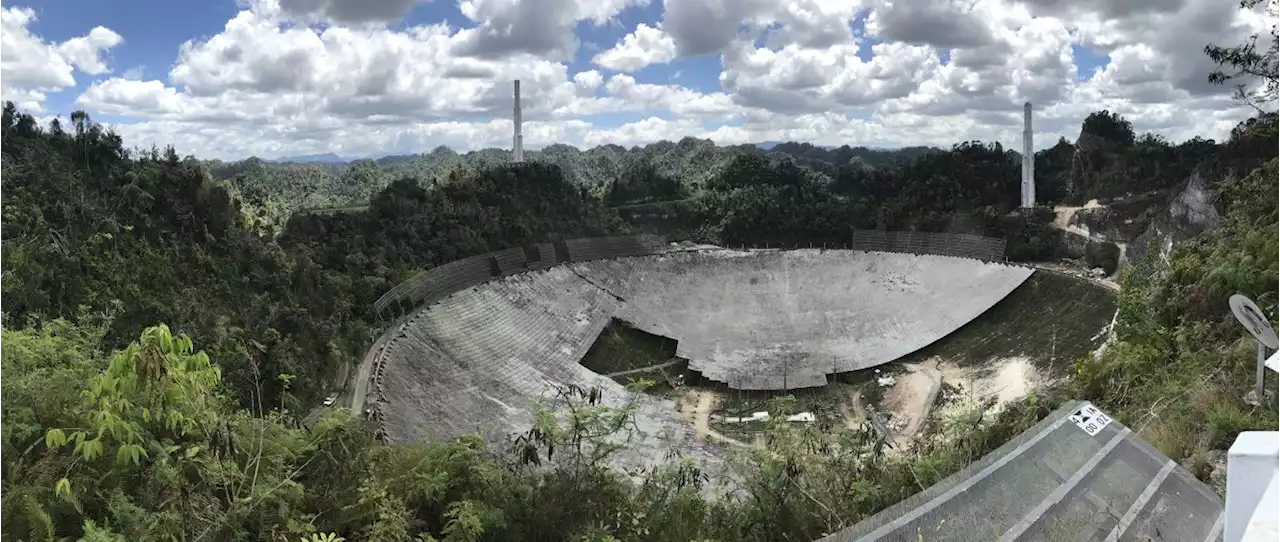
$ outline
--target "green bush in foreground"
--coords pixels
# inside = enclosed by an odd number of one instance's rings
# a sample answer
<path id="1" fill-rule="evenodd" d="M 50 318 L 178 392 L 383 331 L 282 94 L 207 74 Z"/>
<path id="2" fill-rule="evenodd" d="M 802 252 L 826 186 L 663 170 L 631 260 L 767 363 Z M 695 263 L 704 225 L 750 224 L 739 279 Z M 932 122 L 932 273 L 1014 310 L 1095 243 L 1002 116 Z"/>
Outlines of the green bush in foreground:
<path id="1" fill-rule="evenodd" d="M 1241 430 L 1275 430 L 1277 415 L 1270 407 L 1248 405 L 1244 399 L 1254 385 L 1255 342 L 1232 317 L 1227 302 L 1231 294 L 1241 293 L 1255 300 L 1266 314 L 1276 314 L 1280 229 L 1275 198 L 1257 195 L 1277 193 L 1277 163 L 1275 158 L 1250 174 L 1217 187 L 1218 202 L 1226 211 L 1223 228 L 1193 239 L 1173 250 L 1166 262 L 1154 253 L 1123 273 L 1115 342 L 1100 359 L 1084 358 L 1078 364 L 1073 389 L 1084 398 L 1096 400 L 1167 455 L 1201 468 L 1213 450 L 1224 450 Z M 1276 384 L 1271 378 L 1262 405 L 1274 404 Z"/>
<path id="2" fill-rule="evenodd" d="M 100 328 L 80 328 L 59 319 L 36 329 L 3 330 L 4 396 L 4 476 L 3 534 L 13 540 L 311 540 L 339 536 L 354 540 L 602 540 L 606 539 L 719 540 L 809 539 L 851 524 L 929 485 L 984 454 L 1044 415 L 1051 404 L 1033 397 L 983 424 L 976 417 L 941 428 L 949 439 L 923 447 L 917 455 L 885 456 L 856 431 L 833 437 L 817 429 L 774 422 L 768 429 L 768 447 L 731 457 L 729 473 L 705 473 L 688 461 L 677 461 L 637 475 L 639 484 L 611 467 L 610 458 L 624 446 L 634 426 L 633 406 L 604 407 L 596 390 L 570 388 L 534 405 L 535 425 L 500 454 L 473 437 L 422 445 L 378 444 L 370 428 L 339 411 L 302 430 L 292 418 L 267 411 L 240 411 L 223 391 L 220 368 L 185 337 L 162 325 L 145 329 L 139 340 L 108 356 L 91 350 Z M 770 407 L 779 414 L 790 411 L 793 399 L 783 397 Z M 739 492 L 708 498 L 732 479 Z"/>

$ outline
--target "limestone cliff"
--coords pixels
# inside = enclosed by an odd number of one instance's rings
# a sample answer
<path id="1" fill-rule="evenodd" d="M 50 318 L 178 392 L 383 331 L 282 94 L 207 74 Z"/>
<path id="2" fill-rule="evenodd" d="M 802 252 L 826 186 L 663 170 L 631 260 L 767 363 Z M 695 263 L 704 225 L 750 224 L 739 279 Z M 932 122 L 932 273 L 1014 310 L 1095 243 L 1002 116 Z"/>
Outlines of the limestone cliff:
<path id="1" fill-rule="evenodd" d="M 1067 224 L 1071 229 L 1097 239 L 1103 239 L 1119 243 L 1127 243 L 1144 233 L 1154 218 L 1166 209 L 1170 191 L 1153 191 L 1129 197 L 1110 201 L 1098 206 L 1087 205 L 1074 213 Z"/>
<path id="2" fill-rule="evenodd" d="M 1216 229 L 1221 226 L 1221 217 L 1213 203 L 1213 198 L 1206 179 L 1198 173 L 1194 173 L 1188 180 L 1181 191 L 1173 197 L 1166 209 L 1154 218 L 1143 233 L 1127 246 L 1127 260 L 1138 261 L 1145 256 L 1149 246 L 1156 245 L 1158 254 L 1163 258 L 1167 258 L 1175 245 L 1202 233 Z"/>
<path id="3" fill-rule="evenodd" d="M 1068 201 L 1072 200 L 1078 195 L 1083 193 L 1086 187 L 1085 181 L 1088 176 L 1100 166 L 1100 152 L 1105 143 L 1103 139 L 1087 130 L 1087 126 L 1082 126 L 1081 132 L 1075 143 L 1076 148 L 1071 160 L 1071 166 L 1066 191 Z"/>

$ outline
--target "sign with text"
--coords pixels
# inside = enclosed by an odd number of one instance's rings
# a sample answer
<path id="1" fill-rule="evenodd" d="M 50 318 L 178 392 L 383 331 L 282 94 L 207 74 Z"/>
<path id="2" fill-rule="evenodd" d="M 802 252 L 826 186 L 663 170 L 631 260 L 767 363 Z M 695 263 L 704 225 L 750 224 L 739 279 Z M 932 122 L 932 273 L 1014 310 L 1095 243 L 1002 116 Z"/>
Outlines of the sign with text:
<path id="1" fill-rule="evenodd" d="M 1112 418 L 1091 404 L 1086 403 L 1069 416 L 1069 419 L 1090 436 L 1095 436 L 1104 428 L 1112 422 Z"/>
<path id="2" fill-rule="evenodd" d="M 1273 350 L 1280 349 L 1280 343 L 1267 318 L 1252 300 L 1240 294 L 1234 294 L 1229 300 L 1229 304 L 1235 316 L 1260 343 Z"/>

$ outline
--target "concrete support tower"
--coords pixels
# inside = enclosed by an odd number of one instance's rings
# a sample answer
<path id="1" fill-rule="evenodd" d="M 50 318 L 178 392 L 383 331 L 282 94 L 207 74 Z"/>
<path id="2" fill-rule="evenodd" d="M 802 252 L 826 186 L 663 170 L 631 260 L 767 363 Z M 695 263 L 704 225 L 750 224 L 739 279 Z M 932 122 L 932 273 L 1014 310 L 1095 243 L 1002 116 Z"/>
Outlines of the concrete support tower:
<path id="1" fill-rule="evenodd" d="M 1024 106 L 1024 128 L 1023 137 L 1021 207 L 1026 208 L 1031 208 L 1035 206 L 1034 162 L 1033 130 L 1032 125 L 1032 105 L 1029 101 Z"/>
<path id="2" fill-rule="evenodd" d="M 522 121 L 520 99 L 520 80 L 514 80 L 514 114 L 513 118 L 514 124 L 513 147 L 513 152 L 512 159 L 513 163 L 521 163 L 524 161 L 522 139 Z"/>

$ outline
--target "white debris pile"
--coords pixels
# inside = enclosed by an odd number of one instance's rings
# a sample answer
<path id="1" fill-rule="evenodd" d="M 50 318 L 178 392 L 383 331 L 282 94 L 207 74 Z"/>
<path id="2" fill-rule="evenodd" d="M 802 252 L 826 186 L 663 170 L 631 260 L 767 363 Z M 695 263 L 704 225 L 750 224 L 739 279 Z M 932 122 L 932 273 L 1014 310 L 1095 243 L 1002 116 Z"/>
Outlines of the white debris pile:
<path id="1" fill-rule="evenodd" d="M 767 421 L 769 418 L 769 413 L 765 411 L 751 413 L 753 414 L 749 416 L 735 417 L 726 417 L 722 420 L 726 423 L 744 423 L 756 421 Z"/>
<path id="2" fill-rule="evenodd" d="M 905 418 L 891 418 L 886 424 L 887 428 L 895 432 L 901 432 L 907 428 L 910 424 L 909 420 Z"/>
<path id="3" fill-rule="evenodd" d="M 751 416 L 733 417 L 727 417 L 723 418 L 723 422 L 728 423 L 742 423 L 758 421 L 761 422 L 767 421 L 771 418 L 768 412 L 762 411 L 753 413 Z M 786 421 L 791 422 L 812 422 L 816 421 L 816 416 L 810 412 L 804 412 L 786 417 Z"/>

